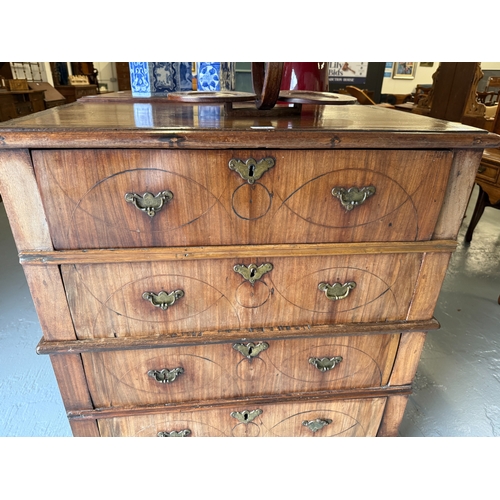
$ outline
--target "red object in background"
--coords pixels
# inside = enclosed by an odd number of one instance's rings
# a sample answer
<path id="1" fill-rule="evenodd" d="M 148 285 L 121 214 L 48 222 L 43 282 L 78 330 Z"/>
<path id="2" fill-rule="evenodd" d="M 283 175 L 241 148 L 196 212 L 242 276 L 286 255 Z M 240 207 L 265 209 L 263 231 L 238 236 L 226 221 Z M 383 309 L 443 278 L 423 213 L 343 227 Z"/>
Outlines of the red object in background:
<path id="1" fill-rule="evenodd" d="M 281 90 L 301 90 L 318 91 L 323 92 L 328 91 L 328 62 L 285 62 L 281 84 Z"/>

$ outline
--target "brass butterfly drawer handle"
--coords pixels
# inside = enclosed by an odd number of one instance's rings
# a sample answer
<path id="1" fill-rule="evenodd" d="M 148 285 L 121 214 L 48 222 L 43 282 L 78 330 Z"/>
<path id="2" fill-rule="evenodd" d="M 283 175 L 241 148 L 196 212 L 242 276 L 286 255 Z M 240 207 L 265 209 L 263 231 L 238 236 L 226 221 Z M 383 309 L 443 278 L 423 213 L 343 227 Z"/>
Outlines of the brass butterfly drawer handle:
<path id="1" fill-rule="evenodd" d="M 366 199 L 372 196 L 376 192 L 376 188 L 373 186 L 369 186 L 367 187 L 363 187 L 359 189 L 356 187 L 352 187 L 348 189 L 341 187 L 333 187 L 331 194 L 335 197 L 339 199 L 341 204 L 347 211 L 352 211 L 355 207 L 364 203 Z"/>
<path id="2" fill-rule="evenodd" d="M 184 373 L 184 369 L 181 367 L 176 367 L 178 368 L 170 369 L 166 368 L 161 370 L 149 370 L 146 374 L 155 380 L 160 383 L 165 384 L 173 383 L 177 378 L 180 374 Z"/>
<path id="3" fill-rule="evenodd" d="M 188 429 L 183 429 L 185 430 L 175 431 L 162 431 L 157 433 L 157 437 L 187 437 L 191 435 L 191 431 Z"/>
<path id="4" fill-rule="evenodd" d="M 265 274 L 269 272 L 273 269 L 273 265 L 270 263 L 266 263 L 259 266 L 255 264 L 251 264 L 248 266 L 238 264 L 233 267 L 233 270 L 239 274 L 245 279 L 253 286 L 257 280 L 258 280 Z"/>
<path id="5" fill-rule="evenodd" d="M 144 212 L 149 216 L 152 217 L 163 208 L 164 205 L 173 199 L 173 192 L 166 190 L 157 194 L 156 196 L 149 192 L 144 193 L 142 196 L 135 193 L 125 193 L 125 199 L 128 203 L 132 203 L 136 208 Z"/>
<path id="6" fill-rule="evenodd" d="M 309 358 L 309 363 L 317 368 L 320 372 L 324 372 L 332 370 L 336 366 L 343 361 L 342 356 L 336 356 L 331 358 L 325 357 L 321 358 L 313 357 Z"/>
<path id="7" fill-rule="evenodd" d="M 322 419 L 318 418 L 318 419 L 307 421 L 303 421 L 302 424 L 303 425 L 307 427 L 314 433 L 326 426 L 332 423 L 332 419 Z"/>
<path id="8" fill-rule="evenodd" d="M 330 286 L 328 283 L 320 283 L 317 288 L 321 291 L 323 291 L 328 299 L 333 301 L 340 300 L 345 298 L 349 295 L 350 291 L 356 287 L 356 283 L 352 281 L 342 284 L 337 282 Z"/>
<path id="9" fill-rule="evenodd" d="M 248 411 L 250 410 L 245 410 L 241 412 L 233 412 L 229 415 L 239 421 L 240 423 L 247 424 L 253 421 L 255 418 L 263 413 L 263 409 L 255 409 L 255 410 Z"/>
<path id="10" fill-rule="evenodd" d="M 230 169 L 237 172 L 241 177 L 244 180 L 251 184 L 260 179 L 263 175 L 266 172 L 275 165 L 275 159 L 268 157 L 257 161 L 251 157 L 244 162 L 238 159 L 231 159 L 228 165 Z"/>
<path id="11" fill-rule="evenodd" d="M 142 296 L 143 299 L 148 301 L 156 307 L 166 310 L 176 302 L 176 301 L 184 296 L 184 290 L 176 290 L 169 293 L 161 290 L 158 294 L 151 292 L 144 292 Z"/>

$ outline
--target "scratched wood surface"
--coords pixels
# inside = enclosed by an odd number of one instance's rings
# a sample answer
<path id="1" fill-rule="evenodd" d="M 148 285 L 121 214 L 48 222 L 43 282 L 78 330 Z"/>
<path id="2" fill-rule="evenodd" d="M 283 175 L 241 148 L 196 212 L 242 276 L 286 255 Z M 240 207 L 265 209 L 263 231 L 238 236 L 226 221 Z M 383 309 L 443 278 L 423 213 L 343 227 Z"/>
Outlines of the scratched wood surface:
<path id="1" fill-rule="evenodd" d="M 256 259 L 257 261 L 233 259 L 155 263 L 143 263 L 61 266 L 69 304 L 77 336 L 81 339 L 105 337 L 146 337 L 164 333 L 200 331 L 211 329 L 223 330 L 272 326 L 314 325 L 393 321 L 406 319 L 413 296 L 423 254 L 389 254 L 383 255 Z M 143 298 L 143 293 L 150 292 L 158 295 L 161 290 L 170 293 L 180 289 L 185 294 L 164 310 Z M 233 269 L 238 263 L 246 266 L 272 264 L 272 270 L 264 274 L 253 285 Z M 338 284 L 354 283 L 345 299 L 329 300 L 326 293 L 319 288 L 319 283 Z"/>
<path id="2" fill-rule="evenodd" d="M 75 436 L 155 436 L 158 432 L 189 429 L 191 436 L 396 436 L 428 329 L 437 327 L 432 315 L 483 150 L 500 146 L 500 136 L 459 124 L 371 106 L 304 107 L 301 115 L 273 120 L 262 117 L 230 117 L 198 107 L 151 102 L 151 126 L 144 128 L 131 101 L 96 98 L 24 117 L 0 126 L 0 187 L 44 332 L 43 348 L 50 354 Z M 174 198 L 157 214 L 151 217 L 126 201 L 125 193 L 157 193 L 170 189 Z M 331 190 L 373 186 L 376 192 L 353 210 L 346 210 Z M 248 180 L 229 168 L 230 160 L 271 159 L 276 163 L 258 179 L 247 169 Z M 245 332 L 254 340 L 263 332 L 270 347 L 250 362 L 233 348 L 232 342 L 248 341 Z M 185 294 L 174 304 L 162 311 L 143 298 L 143 293 L 180 290 Z M 318 287 L 319 282 L 357 283 L 345 298 L 331 302 Z M 252 285 L 233 270 L 235 265 L 272 264 L 273 268 Z M 179 366 L 185 370 L 174 383 L 158 385 L 146 372 Z M 341 355 L 342 361 L 331 371 L 320 373 L 305 358 Z M 302 422 L 321 418 L 328 424 L 313 434 Z M 368 242 L 382 244 L 361 251 L 358 246 Z M 248 416 L 241 422 L 230 415 L 235 411 Z M 72 350 L 80 343 L 91 342 L 80 351 Z M 250 419 L 246 411 L 263 410 Z M 430 247 L 405 247 L 425 243 Z"/>
<path id="3" fill-rule="evenodd" d="M 364 241 L 418 241 L 431 239 L 443 200 L 453 156 L 449 151 L 310 151 L 248 150 L 226 151 L 91 150 L 33 151 L 36 173 L 55 249 L 157 247 L 166 246 L 349 242 Z M 167 189 L 174 196 L 155 216 L 150 216 L 125 200 L 126 193 L 158 195 Z M 258 161 L 271 157 L 275 165 L 250 183 L 228 167 L 230 160 Z M 375 187 L 375 193 L 353 209 L 348 211 L 331 191 L 335 188 L 360 188 Z"/>
<path id="4" fill-rule="evenodd" d="M 310 402 L 306 403 L 294 402 L 287 404 L 262 404 L 255 408 L 250 403 L 246 406 L 241 404 L 235 404 L 233 408 L 229 408 L 177 413 L 99 419 L 98 424 L 102 436 L 109 437 L 131 436 L 138 437 L 155 437 L 160 432 L 182 431 L 186 430 L 190 431 L 189 436 L 224 437 L 334 437 L 367 437 L 376 436 L 385 406 L 386 398 L 371 398 L 363 400 L 337 401 L 316 403 Z M 253 411 L 262 410 L 260 414 L 247 423 L 242 423 L 230 414 L 237 412 Z M 329 420 L 329 424 L 314 432 L 302 423 L 317 420 Z"/>
<path id="5" fill-rule="evenodd" d="M 246 342 L 161 349 L 148 349 L 136 351 L 116 351 L 96 353 L 86 353 L 82 355 L 93 401 L 96 407 L 128 406 L 223 399 L 246 396 L 264 395 L 374 387 L 380 387 L 387 384 L 392 368 L 399 341 L 400 334 L 361 336 L 322 339 L 279 340 L 266 342 Z M 175 370 L 179 368 L 183 370 L 170 382 L 162 382 L 147 374 L 151 370 Z M 328 370 L 322 371 L 311 362 L 311 358 L 320 360 L 324 358 L 337 358 Z M 256 356 L 251 358 L 244 357 L 250 347 Z"/>

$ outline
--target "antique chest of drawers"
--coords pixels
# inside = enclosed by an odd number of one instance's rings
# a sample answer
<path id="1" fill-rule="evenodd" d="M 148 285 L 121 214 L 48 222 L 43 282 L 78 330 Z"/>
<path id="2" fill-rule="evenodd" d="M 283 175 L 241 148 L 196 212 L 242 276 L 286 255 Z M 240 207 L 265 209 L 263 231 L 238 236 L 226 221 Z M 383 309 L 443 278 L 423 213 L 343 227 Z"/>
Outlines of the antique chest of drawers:
<path id="1" fill-rule="evenodd" d="M 433 312 L 484 148 L 500 146 L 500 136 L 469 127 L 372 106 L 305 107 L 299 116 L 228 117 L 219 108 L 152 102 L 105 102 L 94 98 L 9 122 L 0 129 L 0 189 L 43 331 L 37 352 L 50 355 L 73 432 L 77 436 L 396 436 L 427 332 L 439 327 Z"/>

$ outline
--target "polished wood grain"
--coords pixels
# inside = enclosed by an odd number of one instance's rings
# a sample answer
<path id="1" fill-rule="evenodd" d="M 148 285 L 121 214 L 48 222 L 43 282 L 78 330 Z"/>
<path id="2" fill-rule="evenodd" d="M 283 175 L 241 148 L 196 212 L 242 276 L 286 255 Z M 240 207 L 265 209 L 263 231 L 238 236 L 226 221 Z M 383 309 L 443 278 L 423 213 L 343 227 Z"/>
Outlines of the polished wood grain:
<path id="1" fill-rule="evenodd" d="M 377 433 L 377 437 L 394 437 L 398 436 L 398 432 L 399 426 L 403 418 L 408 399 L 408 395 L 399 395 L 397 396 L 392 396 L 388 397 L 383 417 L 381 421 L 381 425 Z"/>
<path id="2" fill-rule="evenodd" d="M 444 279 L 449 261 L 451 257 L 451 253 L 426 253 L 423 257 L 419 275 L 406 319 L 413 320 L 432 317 L 433 312 L 441 289 L 441 285 Z"/>
<path id="3" fill-rule="evenodd" d="M 156 262 L 234 258 L 298 257 L 314 256 L 351 255 L 372 255 L 400 253 L 449 253 L 454 252 L 458 243 L 454 240 L 436 240 L 425 242 L 400 242 L 388 243 L 382 242 L 334 244 L 292 244 L 251 246 L 245 245 L 194 247 L 154 247 L 134 249 L 109 249 L 50 251 L 24 251 L 19 253 L 20 262 L 25 265 L 92 264 L 136 262 Z"/>
<path id="4" fill-rule="evenodd" d="M 320 325 L 352 322 L 393 321 L 406 319 L 413 296 L 422 261 L 423 254 L 391 254 L 385 255 L 259 259 L 255 261 L 239 260 L 188 261 L 175 263 L 144 263 L 61 266 L 69 304 L 78 339 L 135 336 L 144 337 L 165 333 L 203 331 L 217 326 L 218 330 L 277 326 L 282 327 L 298 325 Z M 238 264 L 259 264 L 272 263 L 273 269 L 252 285 L 232 269 Z M 168 293 L 181 289 L 185 295 L 165 311 L 156 307 L 142 297 L 145 292 L 158 293 L 162 290 Z M 342 300 L 332 301 L 317 287 L 322 281 L 330 284 L 356 282 L 356 287 Z"/>
<path id="5" fill-rule="evenodd" d="M 384 386 L 388 383 L 399 342 L 400 334 L 386 335 L 340 337 L 329 339 L 276 340 L 267 342 L 268 347 L 252 359 L 248 359 L 233 347 L 235 343 L 162 349 L 148 349 L 137 351 L 118 351 L 82 354 L 92 399 L 96 407 L 127 406 L 196 401 L 276 394 Z M 170 370 L 182 367 L 183 372 L 171 383 L 160 383 L 147 374 L 151 370 Z M 330 370 L 323 372 L 310 363 L 310 358 L 339 357 L 343 358 Z M 252 343 L 258 348 L 263 343 L 256 340 Z M 246 346 L 248 341 L 236 344 Z"/>
<path id="6" fill-rule="evenodd" d="M 51 355 L 50 357 L 59 388 L 66 410 L 69 411 L 94 408 L 88 388 L 81 357 L 79 354 L 67 354 L 63 355 Z"/>
<path id="7" fill-rule="evenodd" d="M 378 149 L 382 147 L 395 149 L 464 148 L 482 149 L 500 147 L 500 138 L 496 135 L 458 123 L 444 121 L 384 108 L 367 106 L 319 106 L 303 107 L 302 115 L 270 121 L 264 117 L 239 118 L 224 117 L 222 109 L 219 115 L 210 114 L 208 120 L 204 118 L 203 107 L 150 102 L 153 126 L 143 127 L 135 114 L 134 103 L 101 103 L 93 101 L 72 104 L 14 120 L 0 128 L 0 148 L 95 148 L 97 143 L 102 148 L 226 149 L 231 148 L 334 149 Z"/>
<path id="8" fill-rule="evenodd" d="M 453 156 L 451 152 L 437 151 L 263 151 L 246 150 L 210 152 L 184 151 L 77 151 L 33 151 L 36 172 L 55 249 L 153 247 L 195 245 L 217 245 L 378 241 L 417 241 L 431 239 L 441 207 Z M 155 195 L 166 190 L 173 192 L 173 199 L 151 217 L 125 200 L 125 193 L 151 193 Z M 228 167 L 232 158 L 245 162 L 251 158 L 257 161 L 273 157 L 275 165 L 253 183 L 248 183 Z M 354 209 L 348 211 L 332 193 L 333 188 L 359 188 L 376 187 L 376 193 Z M 426 168 L 426 176 L 421 175 L 421 168 Z"/>
<path id="9" fill-rule="evenodd" d="M 271 396 L 258 396 L 235 398 L 228 400 L 206 400 L 202 402 L 195 402 L 166 403 L 158 405 L 152 405 L 128 407 L 111 407 L 97 408 L 93 410 L 75 410 L 66 412 L 70 421 L 89 421 L 103 418 L 132 417 L 144 415 L 159 415 L 169 412 L 197 412 L 215 408 L 226 408 L 231 411 L 235 406 L 252 404 L 255 408 L 265 404 L 287 404 L 292 402 L 290 394 L 275 394 Z M 294 395 L 293 400 L 305 402 L 327 402 L 335 400 L 353 400 L 379 398 L 386 398 L 397 395 L 411 395 L 412 389 L 410 385 L 405 386 L 383 387 L 342 390 L 303 392 Z"/>
<path id="10" fill-rule="evenodd" d="M 147 125 L 137 113 L 137 101 L 96 97 L 15 120 L 0 127 L 0 187 L 44 334 L 37 352 L 50 354 L 74 435 L 155 435 L 160 431 L 190 429 L 193 436 L 311 436 L 303 421 L 324 418 L 333 421 L 314 435 L 397 436 L 427 331 L 439 325 L 432 316 L 484 147 L 500 147 L 500 136 L 467 126 L 371 106 L 302 106 L 301 114 L 249 117 L 225 114 L 222 108 L 150 101 Z M 174 198 L 152 218 L 125 201 L 125 193 L 156 193 L 171 189 Z M 229 160 L 272 157 L 276 165 L 250 183 L 229 167 Z M 377 192 L 354 210 L 346 210 L 332 194 L 332 189 L 374 185 Z M 142 294 L 183 289 L 184 295 L 165 310 L 154 307 Z M 235 265 L 272 264 L 272 268 L 252 285 L 233 269 Z M 329 301 L 317 284 L 356 282 L 345 299 Z M 270 346 L 250 362 L 234 349 L 232 343 L 264 342 Z M 146 373 L 177 366 L 184 370 L 172 384 L 159 384 Z M 320 372 L 308 361 L 311 356 L 342 356 L 342 361 L 329 372 Z M 261 408 L 253 423 L 239 423 L 230 413 Z"/>
<path id="11" fill-rule="evenodd" d="M 42 338 L 36 349 L 38 354 L 62 354 L 68 352 L 76 353 L 172 347 L 177 347 L 191 345 L 225 343 L 229 341 L 246 342 L 251 339 L 258 340 L 277 340 L 307 338 L 331 338 L 339 336 L 386 334 L 436 330 L 440 328 L 439 322 L 434 318 L 428 320 L 385 322 L 332 324 L 322 325 L 307 325 L 288 327 L 274 326 L 232 330 L 222 330 L 165 333 L 147 337 L 103 338 L 68 341 L 47 341 Z"/>
<path id="12" fill-rule="evenodd" d="M 0 156 L 0 187 L 6 211 L 18 250 L 52 251 L 53 247 L 44 209 L 39 194 L 30 155 L 27 150 L 4 151 Z M 32 267 L 24 269 L 25 275 L 32 294 L 34 303 L 45 338 L 49 340 L 68 340 L 75 339 L 72 321 L 67 308 L 66 298 L 59 270 L 43 266 L 38 269 Z"/>
<path id="13" fill-rule="evenodd" d="M 416 372 L 422 351 L 426 337 L 426 332 L 414 332 L 410 333 L 402 333 L 394 366 L 389 383 L 390 386 L 400 386 L 412 383 Z"/>
<path id="14" fill-rule="evenodd" d="M 18 251 L 27 250 L 52 250 L 53 248 L 43 206 L 39 195 L 29 151 L 25 149 L 3 151 L 0 157 L 0 189 L 11 228 Z"/>
<path id="15" fill-rule="evenodd" d="M 107 437 L 129 436 L 142 437 L 154 437 L 160 432 L 180 431 L 186 429 L 190 429 L 190 436 L 227 437 L 277 437 L 281 436 L 294 437 L 328 437 L 335 436 L 350 437 L 375 436 L 386 402 L 386 398 L 375 398 L 366 400 L 340 401 L 316 403 L 303 403 L 297 402 L 279 405 L 262 405 L 258 408 L 263 412 L 251 422 L 246 424 L 240 422 L 231 416 L 232 412 L 254 410 L 253 406 L 237 405 L 230 409 L 218 409 L 193 412 L 171 413 L 163 415 L 147 415 L 140 417 L 128 417 L 104 419 L 99 420 L 98 424 L 101 435 Z M 310 421 L 316 419 L 330 419 L 331 423 L 314 433 L 303 425 L 303 421 Z"/>
<path id="16" fill-rule="evenodd" d="M 465 213 L 470 197 L 474 183 L 475 173 L 477 170 L 482 155 L 481 151 L 463 150 L 455 153 L 449 181 L 445 195 L 445 200 L 432 239 L 456 239 L 462 222 L 463 218 L 457 216 Z"/>

